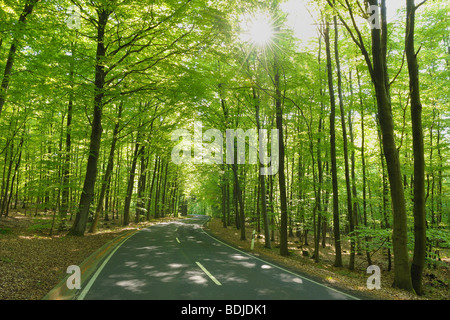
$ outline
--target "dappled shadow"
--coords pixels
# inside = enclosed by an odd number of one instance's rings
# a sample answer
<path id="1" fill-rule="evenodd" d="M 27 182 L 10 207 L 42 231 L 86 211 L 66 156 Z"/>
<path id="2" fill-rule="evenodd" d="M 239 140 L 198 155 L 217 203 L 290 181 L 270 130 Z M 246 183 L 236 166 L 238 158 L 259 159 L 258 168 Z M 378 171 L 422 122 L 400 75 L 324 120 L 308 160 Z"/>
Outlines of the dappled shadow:
<path id="1" fill-rule="evenodd" d="M 189 219 L 151 227 L 135 234 L 119 248 L 102 271 L 88 293 L 86 299 L 222 299 L 228 300 L 247 299 L 340 299 L 349 298 L 340 293 L 269 264 L 252 256 L 242 253 L 214 240 Z"/>

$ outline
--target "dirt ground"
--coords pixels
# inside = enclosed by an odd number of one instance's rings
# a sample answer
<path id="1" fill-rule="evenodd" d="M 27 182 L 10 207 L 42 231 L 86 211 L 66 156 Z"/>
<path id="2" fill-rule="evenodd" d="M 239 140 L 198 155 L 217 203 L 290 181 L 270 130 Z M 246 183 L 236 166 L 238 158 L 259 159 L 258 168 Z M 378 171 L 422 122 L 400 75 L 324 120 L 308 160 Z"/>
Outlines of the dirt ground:
<path id="1" fill-rule="evenodd" d="M 311 255 L 314 251 L 312 234 L 309 238 L 309 246 L 300 246 L 297 238 L 289 238 L 288 248 L 290 253 L 289 257 L 283 257 L 279 255 L 279 249 L 276 242 L 272 244 L 272 249 L 265 248 L 263 235 L 255 237 L 254 250 L 251 250 L 251 241 L 253 228 L 246 226 L 246 240 L 240 240 L 240 231 L 233 226 L 224 228 L 220 219 L 212 219 L 205 229 L 225 242 L 262 257 L 265 257 L 281 265 L 321 280 L 336 288 L 349 289 L 354 292 L 358 292 L 369 298 L 387 300 L 450 300 L 449 287 L 450 283 L 450 258 L 444 257 L 442 264 L 435 269 L 426 269 L 424 275 L 424 281 L 425 295 L 420 297 L 401 290 L 392 288 L 394 271 L 387 271 L 387 259 L 381 251 L 372 256 L 372 264 L 380 266 L 381 272 L 381 290 L 367 290 L 367 280 L 370 275 L 366 273 L 367 263 L 365 255 L 355 255 L 355 270 L 351 271 L 347 268 L 349 259 L 349 247 L 348 242 L 342 241 L 342 256 L 344 268 L 337 268 L 333 266 L 334 260 L 334 247 L 327 242 L 325 248 L 320 247 L 320 262 L 316 264 L 312 258 L 302 256 L 303 250 L 308 251 Z"/>
<path id="2" fill-rule="evenodd" d="M 71 265 L 79 265 L 100 247 L 121 234 L 135 228 L 157 223 L 153 222 L 141 223 L 137 225 L 133 223 L 126 227 L 122 227 L 111 222 L 108 226 L 99 228 L 99 232 L 92 234 L 86 233 L 84 237 L 78 237 L 66 236 L 67 232 L 53 232 L 53 236 L 49 236 L 52 214 L 41 214 L 36 217 L 25 216 L 21 213 L 13 212 L 7 217 L 2 217 L 0 221 L 0 300 L 40 300 L 66 276 L 67 267 Z"/>

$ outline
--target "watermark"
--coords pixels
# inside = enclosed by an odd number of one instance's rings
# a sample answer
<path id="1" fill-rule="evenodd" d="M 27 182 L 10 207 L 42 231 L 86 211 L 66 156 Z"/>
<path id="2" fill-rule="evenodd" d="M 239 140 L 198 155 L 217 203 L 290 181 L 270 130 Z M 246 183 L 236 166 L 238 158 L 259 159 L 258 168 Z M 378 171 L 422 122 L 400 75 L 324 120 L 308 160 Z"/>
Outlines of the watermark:
<path id="1" fill-rule="evenodd" d="M 225 308 L 218 306 L 199 306 L 188 304 L 188 306 L 183 306 L 181 309 L 181 315 L 195 315 L 212 317 L 217 314 L 221 314 L 238 316 L 255 315 L 266 315 L 266 304 L 256 305 L 247 304 L 243 305 L 234 304 L 232 305 L 225 305 Z"/>
<path id="2" fill-rule="evenodd" d="M 68 7 L 66 11 L 67 17 L 65 20 L 66 24 L 69 29 L 80 29 L 81 23 L 81 15 L 80 10 L 77 6 L 73 5 L 72 5 Z"/>
<path id="3" fill-rule="evenodd" d="M 251 250 L 254 250 L 254 244 L 255 240 L 256 230 L 253 230 L 252 235 L 251 246 Z"/>
<path id="4" fill-rule="evenodd" d="M 371 29 L 381 29 L 380 20 L 380 14 L 378 5 L 369 5 L 367 9 L 367 13 L 369 14 L 368 22 Z"/>
<path id="5" fill-rule="evenodd" d="M 67 288 L 71 290 L 74 289 L 80 289 L 81 287 L 81 271 L 79 266 L 75 265 L 70 265 L 67 269 L 66 273 L 71 274 L 66 281 Z"/>
<path id="6" fill-rule="evenodd" d="M 278 129 L 271 129 L 270 148 L 270 155 L 269 157 L 268 129 L 262 129 L 249 129 L 245 131 L 242 129 L 226 129 L 226 164 L 257 164 L 258 152 L 259 146 L 259 161 L 262 166 L 260 170 L 260 175 L 274 175 L 278 173 L 279 165 L 279 134 Z M 172 161 L 176 164 L 188 164 L 193 162 L 195 164 L 224 164 L 224 150 L 223 152 L 224 141 L 222 132 L 217 129 L 210 129 L 203 132 L 203 123 L 198 121 L 194 123 L 194 131 L 193 136 L 187 129 L 178 129 L 172 132 L 171 140 L 175 142 L 180 141 L 172 150 L 171 157 Z M 246 153 L 248 145 L 248 160 L 246 163 Z M 237 147 L 235 143 L 235 137 L 237 141 Z"/>
<path id="7" fill-rule="evenodd" d="M 371 290 L 374 289 L 375 289 L 379 290 L 381 287 L 381 273 L 380 268 L 376 265 L 371 265 L 367 268 L 366 273 L 371 274 L 372 274 L 367 280 L 367 288 Z"/>

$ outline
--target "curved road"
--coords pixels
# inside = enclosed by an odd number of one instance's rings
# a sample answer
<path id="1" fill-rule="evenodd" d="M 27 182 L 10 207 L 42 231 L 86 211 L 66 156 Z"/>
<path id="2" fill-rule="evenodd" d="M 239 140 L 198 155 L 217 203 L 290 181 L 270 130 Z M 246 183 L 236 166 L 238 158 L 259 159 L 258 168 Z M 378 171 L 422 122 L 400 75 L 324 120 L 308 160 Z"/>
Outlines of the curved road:
<path id="1" fill-rule="evenodd" d="M 155 225 L 137 232 L 119 246 L 110 254 L 81 291 L 77 299 L 96 300 L 130 299 L 165 300 L 306 300 L 357 299 L 351 296 L 313 281 L 264 261 L 225 244 L 206 233 L 201 227 L 207 220 L 207 216 L 196 216 L 183 220 Z"/>

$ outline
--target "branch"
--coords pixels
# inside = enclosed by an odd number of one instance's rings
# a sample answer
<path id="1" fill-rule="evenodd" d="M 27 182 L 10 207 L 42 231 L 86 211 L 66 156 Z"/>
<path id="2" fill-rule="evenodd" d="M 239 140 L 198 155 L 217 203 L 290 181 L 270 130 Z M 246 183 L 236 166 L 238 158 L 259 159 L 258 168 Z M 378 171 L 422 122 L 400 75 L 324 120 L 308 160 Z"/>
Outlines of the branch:
<path id="1" fill-rule="evenodd" d="M 356 24 L 356 22 L 354 18 L 353 12 L 348 1 L 349 0 L 345 0 L 352 22 L 353 27 L 354 27 L 357 34 L 358 40 L 356 37 L 353 32 L 335 7 L 333 3 L 329 0 L 327 0 L 327 1 L 330 6 L 336 13 L 339 19 L 345 27 L 349 33 L 355 44 L 358 46 L 362 53 L 365 60 L 370 74 L 372 78 L 373 76 L 373 69 L 371 60 L 367 50 L 365 47 L 361 33 L 358 28 Z"/>
<path id="2" fill-rule="evenodd" d="M 388 86 L 390 87 L 395 81 L 401 72 L 404 64 L 405 58 L 405 51 L 404 51 L 402 59 L 402 63 L 400 68 L 398 72 L 391 82 L 390 82 Z"/>
<path id="3" fill-rule="evenodd" d="M 422 45 L 421 45 L 415 54 L 416 58 L 419 53 L 422 47 Z"/>
<path id="4" fill-rule="evenodd" d="M 429 0 L 425 0 L 423 1 L 416 6 L 415 5 L 415 10 L 416 10 L 426 2 Z"/>
<path id="5" fill-rule="evenodd" d="M 129 41 L 122 45 L 120 45 L 107 56 L 113 56 L 115 55 L 123 49 L 128 47 L 132 45 L 138 41 L 139 40 L 147 36 L 146 33 L 150 31 L 155 29 L 165 22 L 172 18 L 183 8 L 189 3 L 193 0 L 187 0 L 185 3 L 175 10 L 174 11 L 173 13 L 166 17 L 161 20 L 155 24 L 151 24 L 146 28 L 142 28 L 141 30 L 137 31 L 135 35 Z M 118 39 L 118 40 L 120 44 L 120 39 Z M 152 22 L 153 20 L 153 15 L 152 17 Z"/>

